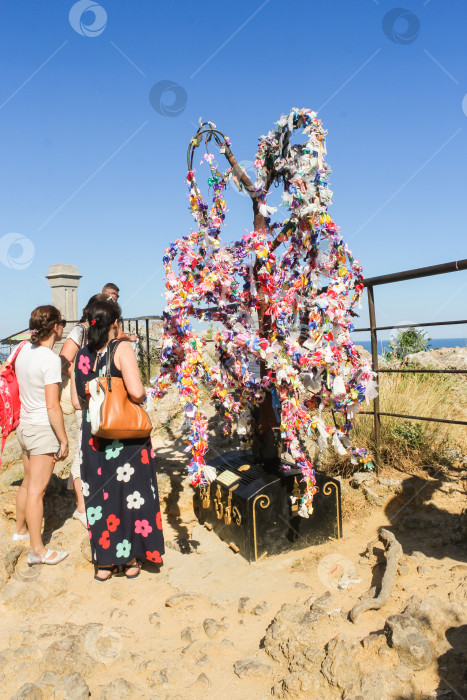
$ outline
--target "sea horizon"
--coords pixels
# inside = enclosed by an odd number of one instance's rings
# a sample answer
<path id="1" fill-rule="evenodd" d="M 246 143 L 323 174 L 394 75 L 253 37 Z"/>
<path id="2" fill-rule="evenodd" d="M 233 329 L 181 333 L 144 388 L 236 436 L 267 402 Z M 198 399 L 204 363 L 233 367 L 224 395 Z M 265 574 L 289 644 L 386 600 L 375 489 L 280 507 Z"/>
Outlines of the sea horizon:
<path id="1" fill-rule="evenodd" d="M 429 350 L 433 350 L 442 348 L 467 347 L 467 337 L 462 337 L 460 338 L 441 338 L 431 339 L 429 342 L 430 345 Z M 382 355 L 389 347 L 390 339 L 378 339 L 378 355 Z M 354 334 L 353 338 L 355 345 L 359 345 L 371 353 L 371 340 L 358 341 Z M 2 352 L 3 348 L 0 351 L 0 365 L 4 362 L 9 355 Z"/>
<path id="2" fill-rule="evenodd" d="M 460 338 L 436 338 L 430 340 L 428 350 L 434 350 L 442 348 L 467 347 L 467 337 L 462 337 Z M 382 355 L 384 351 L 389 349 L 390 338 L 388 339 L 378 339 L 378 355 Z M 354 334 L 353 338 L 355 345 L 361 345 L 365 350 L 371 351 L 371 340 L 358 341 Z"/>

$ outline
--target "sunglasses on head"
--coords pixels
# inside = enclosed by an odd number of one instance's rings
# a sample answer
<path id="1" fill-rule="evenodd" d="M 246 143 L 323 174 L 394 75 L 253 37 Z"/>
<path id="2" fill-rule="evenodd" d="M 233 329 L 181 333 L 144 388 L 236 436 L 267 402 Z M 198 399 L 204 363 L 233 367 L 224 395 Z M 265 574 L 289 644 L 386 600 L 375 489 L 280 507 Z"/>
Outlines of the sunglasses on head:
<path id="1" fill-rule="evenodd" d="M 61 319 L 58 323 L 57 321 L 57 325 L 61 325 L 63 328 L 67 325 L 67 321 L 65 319 Z"/>

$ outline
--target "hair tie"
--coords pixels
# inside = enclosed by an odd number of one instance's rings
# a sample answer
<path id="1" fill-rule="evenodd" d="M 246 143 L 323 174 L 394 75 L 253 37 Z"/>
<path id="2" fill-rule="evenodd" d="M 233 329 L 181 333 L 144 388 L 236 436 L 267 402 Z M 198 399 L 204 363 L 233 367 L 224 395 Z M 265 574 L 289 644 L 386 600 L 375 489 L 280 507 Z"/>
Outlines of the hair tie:
<path id="1" fill-rule="evenodd" d="M 91 321 L 91 325 L 95 325 L 96 323 L 96 319 L 92 319 Z"/>

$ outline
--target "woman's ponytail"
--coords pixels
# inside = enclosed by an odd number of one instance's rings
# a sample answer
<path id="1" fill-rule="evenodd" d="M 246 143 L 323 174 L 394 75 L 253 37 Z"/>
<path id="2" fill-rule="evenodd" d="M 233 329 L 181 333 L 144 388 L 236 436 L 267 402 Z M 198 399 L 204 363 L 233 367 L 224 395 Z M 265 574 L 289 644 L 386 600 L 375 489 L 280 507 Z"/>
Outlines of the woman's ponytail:
<path id="1" fill-rule="evenodd" d="M 87 336 L 88 345 L 91 351 L 95 351 L 105 346 L 107 342 L 110 328 L 113 323 L 121 317 L 121 310 L 119 306 L 115 301 L 103 300 L 88 305 L 86 308 L 86 319 L 89 324 Z"/>
<path id="2" fill-rule="evenodd" d="M 51 305 L 44 305 L 35 308 L 32 312 L 29 323 L 29 328 L 31 331 L 31 343 L 34 345 L 40 345 L 40 342 L 48 339 L 53 331 L 55 325 L 61 321 L 61 313 L 57 308 Z"/>

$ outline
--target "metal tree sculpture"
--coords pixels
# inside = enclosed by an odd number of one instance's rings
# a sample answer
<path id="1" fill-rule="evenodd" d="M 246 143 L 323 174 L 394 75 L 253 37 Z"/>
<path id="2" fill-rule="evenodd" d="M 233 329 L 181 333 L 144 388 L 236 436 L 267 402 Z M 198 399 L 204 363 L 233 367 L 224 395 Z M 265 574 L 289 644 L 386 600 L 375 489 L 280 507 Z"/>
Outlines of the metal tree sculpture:
<path id="1" fill-rule="evenodd" d="M 314 470 L 303 445 L 304 434 L 315 436 L 321 449 L 329 439 L 340 454 L 350 453 L 352 461 L 370 462 L 367 452 L 352 447 L 348 436 L 359 403 L 376 395 L 372 367 L 360 357 L 351 340 L 353 310 L 363 292 L 362 269 L 344 242 L 327 209 L 333 198 L 327 183 L 325 132 L 316 114 L 308 109 L 292 109 L 267 136 L 262 136 L 254 163 L 257 175 L 254 184 L 233 156 L 229 139 L 210 122 L 202 123 L 188 148 L 189 203 L 198 229 L 171 244 L 163 256 L 167 280 L 161 372 L 154 386 L 154 398 L 164 395 L 170 383 L 176 384 L 185 403 L 185 415 L 190 427 L 189 448 L 193 454 L 189 468 L 195 484 L 204 484 L 213 477 L 204 459 L 208 444 L 207 419 L 200 406 L 199 391 L 201 381 L 212 385 L 211 397 L 225 421 L 225 430 L 229 433 L 236 421 L 236 430 L 245 445 L 252 444 L 255 459 L 271 471 L 279 464 L 283 450 L 301 468 L 306 487 L 299 513 L 306 518 L 312 509 L 312 499 L 316 491 Z M 222 194 L 231 179 L 252 198 L 254 230 L 231 245 L 221 245 L 220 232 L 227 208 Z M 190 317 L 223 323 L 223 328 L 215 337 L 218 365 L 209 366 L 202 353 L 204 339 L 190 326 Z M 193 154 L 204 141 L 207 150 L 203 160 L 211 167 L 208 183 L 214 193 L 211 207 L 202 199 L 193 168 Z M 273 222 L 276 208 L 267 205 L 267 197 L 273 185 L 283 185 L 282 204 L 288 211 L 288 219 Z M 346 417 L 342 428 L 325 424 L 321 411 L 328 406 Z M 231 166 L 224 172 L 220 172 L 208 145 L 214 142 Z M 303 128 L 304 143 L 292 144 L 294 130 Z M 252 370 L 259 363 L 259 378 Z M 178 272 L 172 267 L 177 260 Z"/>

